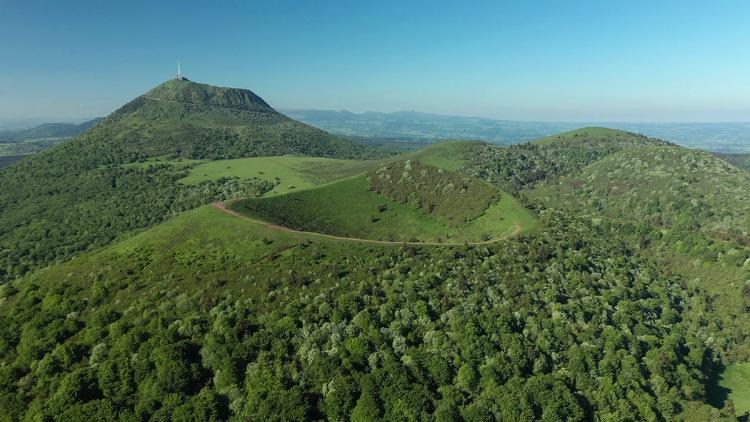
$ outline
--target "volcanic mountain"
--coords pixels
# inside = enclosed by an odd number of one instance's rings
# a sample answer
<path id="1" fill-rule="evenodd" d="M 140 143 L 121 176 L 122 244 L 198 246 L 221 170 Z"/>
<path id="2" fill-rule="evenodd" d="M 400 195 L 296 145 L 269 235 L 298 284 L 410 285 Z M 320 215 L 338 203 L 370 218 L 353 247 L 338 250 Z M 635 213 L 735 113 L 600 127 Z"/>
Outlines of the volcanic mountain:
<path id="1" fill-rule="evenodd" d="M 276 111 L 264 100 L 249 90 L 218 87 L 178 79 L 165 82 L 125 105 L 108 117 L 97 128 L 84 135 L 82 145 L 93 146 L 98 151 L 103 148 L 108 156 L 115 152 L 123 156 L 111 157 L 114 161 L 130 161 L 152 156 L 171 155 L 187 158 L 219 159 L 288 154 L 298 154 L 337 158 L 363 158 L 383 155 L 363 145 L 342 139 L 323 131 L 291 119 Z"/>

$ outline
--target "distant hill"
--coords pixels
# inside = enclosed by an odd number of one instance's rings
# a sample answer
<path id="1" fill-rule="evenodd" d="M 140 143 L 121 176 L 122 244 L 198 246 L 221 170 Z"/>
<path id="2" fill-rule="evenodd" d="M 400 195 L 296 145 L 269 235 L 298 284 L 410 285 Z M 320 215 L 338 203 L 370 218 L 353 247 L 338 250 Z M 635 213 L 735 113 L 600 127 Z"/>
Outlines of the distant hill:
<path id="1" fill-rule="evenodd" d="M 6 156 L 0 156 L 0 168 L 8 166 L 13 163 L 17 161 L 26 157 L 26 155 L 10 155 Z"/>
<path id="2" fill-rule="evenodd" d="M 87 130 L 94 126 L 102 120 L 102 118 L 97 118 L 79 124 L 67 123 L 47 123 L 26 129 L 0 131 L 0 143 L 7 143 L 50 138 L 65 138 L 77 136 Z"/>
<path id="3" fill-rule="evenodd" d="M 714 155 L 740 168 L 750 171 L 750 154 L 724 154 L 718 153 Z"/>
<path id="4" fill-rule="evenodd" d="M 83 148 L 86 154 L 103 154 L 109 156 L 104 160 L 131 161 L 153 156 L 168 154 L 188 158 L 201 158 L 220 159 L 275 155 L 292 153 L 333 158 L 369 158 L 383 156 L 379 151 L 351 141 L 345 140 L 287 117 L 271 108 L 264 100 L 248 90 L 217 87 L 184 80 L 170 80 L 158 86 L 127 104 L 108 117 L 97 127 L 82 138 L 73 148 Z M 116 149 L 118 157 L 111 156 Z"/>

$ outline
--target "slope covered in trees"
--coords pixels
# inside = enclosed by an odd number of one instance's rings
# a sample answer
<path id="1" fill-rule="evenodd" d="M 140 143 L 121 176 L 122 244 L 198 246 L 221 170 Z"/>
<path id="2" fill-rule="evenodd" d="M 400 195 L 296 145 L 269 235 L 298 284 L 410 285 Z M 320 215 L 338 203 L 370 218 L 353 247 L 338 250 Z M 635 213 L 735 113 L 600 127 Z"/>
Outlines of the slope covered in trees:
<path id="1" fill-rule="evenodd" d="M 592 224 L 608 226 L 613 236 L 627 242 L 641 254 L 656 258 L 665 271 L 677 274 L 708 293 L 714 303 L 711 310 L 717 321 L 713 341 L 725 364 L 750 361 L 750 276 L 750 250 L 748 242 L 750 231 L 750 213 L 748 198 L 750 190 L 750 173 L 707 153 L 681 148 L 660 141 L 621 132 L 583 129 L 571 133 L 549 138 L 545 142 L 502 148 L 478 146 L 465 170 L 514 191 L 531 207 L 539 209 L 556 209 L 589 218 Z"/>
<path id="2" fill-rule="evenodd" d="M 394 162 L 370 171 L 367 175 L 370 190 L 376 193 L 396 201 L 408 204 L 423 211 L 449 226 L 461 226 L 481 216 L 487 208 L 499 199 L 501 192 L 494 187 L 480 180 L 413 161 L 408 160 L 400 162 Z"/>
<path id="3" fill-rule="evenodd" d="M 709 306 L 700 292 L 678 278 L 662 275 L 655 263 L 636 254 L 624 244 L 613 240 L 606 228 L 553 212 L 542 212 L 543 228 L 525 238 L 479 247 L 376 247 L 316 239 L 277 231 L 203 207 L 180 216 L 123 243 L 40 272 L 3 288 L 0 381 L 2 412 L 12 417 L 107 420 L 179 419 L 294 420 L 312 419 L 349 420 L 489 419 L 586 420 L 593 414 L 608 420 L 674 419 L 688 411 L 708 419 L 718 419 L 721 413 L 702 403 L 715 356 L 706 340 L 715 335 Z"/>

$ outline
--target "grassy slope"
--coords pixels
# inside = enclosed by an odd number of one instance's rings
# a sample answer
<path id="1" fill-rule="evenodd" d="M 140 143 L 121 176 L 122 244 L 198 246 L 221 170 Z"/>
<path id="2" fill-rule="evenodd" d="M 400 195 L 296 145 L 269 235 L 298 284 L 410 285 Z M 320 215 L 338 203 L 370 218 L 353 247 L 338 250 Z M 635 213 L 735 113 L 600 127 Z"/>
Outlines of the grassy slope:
<path id="1" fill-rule="evenodd" d="M 483 215 L 464 226 L 450 227 L 441 223 L 433 217 L 409 205 L 394 201 L 370 191 L 365 177 L 359 176 L 325 186 L 300 192 L 268 198 L 250 199 L 234 203 L 233 208 L 252 216 L 292 228 L 349 237 L 383 240 L 406 241 L 410 240 L 458 242 L 468 241 L 473 242 L 480 241 L 483 234 L 493 238 L 513 231 L 517 223 L 524 230 L 532 229 L 535 219 L 509 195 L 503 194 L 501 200 L 491 206 Z"/>
<path id="2" fill-rule="evenodd" d="M 720 386 L 729 390 L 728 399 L 732 400 L 737 414 L 740 415 L 750 411 L 750 363 L 737 363 L 727 367 L 722 374 L 719 382 Z"/>

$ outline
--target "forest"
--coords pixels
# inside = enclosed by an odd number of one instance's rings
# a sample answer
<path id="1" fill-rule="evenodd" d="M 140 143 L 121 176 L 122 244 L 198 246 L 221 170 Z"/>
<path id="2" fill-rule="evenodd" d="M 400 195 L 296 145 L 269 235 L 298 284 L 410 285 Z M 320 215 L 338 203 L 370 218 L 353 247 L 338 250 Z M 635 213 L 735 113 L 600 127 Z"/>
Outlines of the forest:
<path id="1" fill-rule="evenodd" d="M 327 419 L 332 420 L 485 420 L 489 419 L 586 420 L 594 412 L 603 420 L 671 420 L 687 411 L 710 419 L 722 417 L 719 411 L 705 404 L 707 381 L 717 363 L 722 343 L 708 297 L 678 278 L 663 276 L 654 262 L 640 257 L 622 242 L 613 242 L 606 229 L 553 211 L 542 212 L 544 229 L 524 238 L 484 247 L 364 249 L 294 240 L 277 259 L 257 261 L 251 270 L 242 264 L 243 255 L 183 260 L 185 246 L 167 246 L 162 260 L 154 259 L 151 240 L 105 256 L 76 260 L 53 272 L 43 272 L 29 281 L 4 286 L 0 346 L 3 362 L 0 383 L 2 413 L 30 418 L 68 420 L 216 420 L 228 418 L 263 420 Z M 90 271 L 66 279 L 64 272 Z M 199 280 L 188 280 L 198 270 Z"/>

